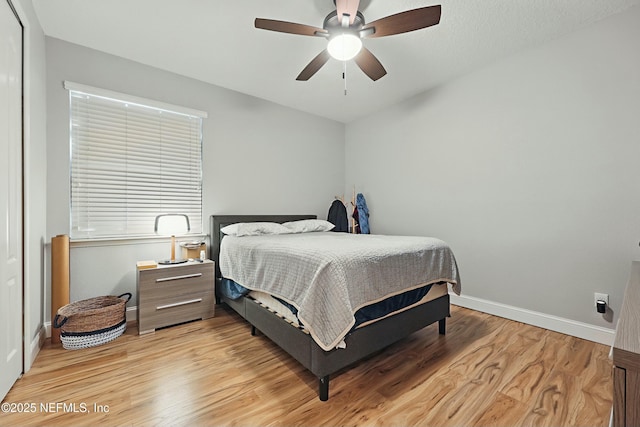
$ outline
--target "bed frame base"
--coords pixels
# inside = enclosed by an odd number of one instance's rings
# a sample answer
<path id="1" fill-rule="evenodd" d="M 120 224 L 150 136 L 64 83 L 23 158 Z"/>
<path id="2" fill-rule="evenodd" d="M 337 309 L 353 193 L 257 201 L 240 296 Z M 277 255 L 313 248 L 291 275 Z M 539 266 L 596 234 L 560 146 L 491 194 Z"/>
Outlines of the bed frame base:
<path id="1" fill-rule="evenodd" d="M 444 335 L 446 331 L 446 317 L 450 316 L 449 295 L 447 294 L 436 299 L 351 332 L 345 339 L 348 348 L 323 351 L 309 335 L 293 326 L 249 298 L 244 297 L 235 301 L 222 297 L 222 301 L 239 313 L 251 326 L 251 333 L 254 337 L 258 330 L 313 373 L 319 379 L 319 398 L 323 401 L 328 400 L 330 376 L 360 360 L 377 352 L 421 329 L 438 321 L 438 333 Z"/>
<path id="2" fill-rule="evenodd" d="M 329 397 L 329 380 L 331 376 L 327 375 L 318 379 L 318 393 L 320 401 L 327 401 Z M 438 320 L 439 326 L 439 335 L 445 335 L 446 323 L 446 318 Z M 252 326 L 252 335 L 255 335 L 255 326 Z"/>

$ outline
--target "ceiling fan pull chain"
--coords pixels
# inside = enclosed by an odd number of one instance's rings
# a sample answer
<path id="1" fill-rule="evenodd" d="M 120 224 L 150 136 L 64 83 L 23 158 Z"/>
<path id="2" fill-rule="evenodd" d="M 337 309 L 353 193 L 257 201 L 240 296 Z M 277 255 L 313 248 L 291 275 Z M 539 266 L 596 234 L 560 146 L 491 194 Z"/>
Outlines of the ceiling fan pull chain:
<path id="1" fill-rule="evenodd" d="M 343 61 L 343 71 L 344 89 L 344 95 L 347 96 L 347 76 L 346 65 L 346 61 Z"/>

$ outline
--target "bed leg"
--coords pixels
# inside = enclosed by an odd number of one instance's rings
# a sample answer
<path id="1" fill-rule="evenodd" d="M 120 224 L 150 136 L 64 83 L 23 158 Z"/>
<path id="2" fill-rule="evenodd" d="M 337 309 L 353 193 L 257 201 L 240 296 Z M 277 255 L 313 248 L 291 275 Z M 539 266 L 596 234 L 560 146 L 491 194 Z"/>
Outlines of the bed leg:
<path id="1" fill-rule="evenodd" d="M 446 331 L 446 318 L 443 318 L 439 320 L 439 334 L 441 335 L 445 335 Z"/>
<path id="2" fill-rule="evenodd" d="M 319 378 L 319 399 L 322 401 L 327 401 L 329 397 L 329 375 Z"/>
<path id="3" fill-rule="evenodd" d="M 256 327 L 253 325 L 251 325 L 251 336 L 256 336 L 257 332 L 256 331 Z"/>

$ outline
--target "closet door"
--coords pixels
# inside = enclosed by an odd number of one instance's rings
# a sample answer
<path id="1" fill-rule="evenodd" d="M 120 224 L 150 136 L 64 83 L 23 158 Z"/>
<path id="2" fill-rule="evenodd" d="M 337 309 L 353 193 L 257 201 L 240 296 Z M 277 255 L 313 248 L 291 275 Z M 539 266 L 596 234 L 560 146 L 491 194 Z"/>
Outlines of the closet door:
<path id="1" fill-rule="evenodd" d="M 23 326 L 23 286 L 22 282 L 23 268 L 22 241 L 23 237 L 22 202 L 22 134 L 22 26 L 7 0 L 0 0 L 0 398 L 4 397 L 22 372 L 23 368 L 22 332 Z"/>

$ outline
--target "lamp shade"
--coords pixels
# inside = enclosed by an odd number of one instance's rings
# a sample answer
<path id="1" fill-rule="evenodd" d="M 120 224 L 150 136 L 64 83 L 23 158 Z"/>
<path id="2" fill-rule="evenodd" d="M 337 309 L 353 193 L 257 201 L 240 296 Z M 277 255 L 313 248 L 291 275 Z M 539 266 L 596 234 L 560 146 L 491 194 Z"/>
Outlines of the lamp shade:
<path id="1" fill-rule="evenodd" d="M 330 55 L 334 58 L 341 61 L 346 61 L 354 58 L 360 51 L 362 47 L 362 41 L 358 36 L 348 33 L 342 33 L 344 34 L 339 34 L 331 38 L 328 43 L 327 49 Z"/>
<path id="2" fill-rule="evenodd" d="M 164 260 L 157 262 L 160 264 L 177 264 L 185 262 L 187 260 L 180 259 L 176 260 L 175 253 L 176 240 L 175 236 L 188 233 L 190 230 L 190 225 L 188 216 L 184 214 L 164 214 L 156 216 L 154 228 L 155 233 L 159 235 L 171 236 L 171 256 L 169 260 Z"/>
<path id="3" fill-rule="evenodd" d="M 184 214 L 162 214 L 155 217 L 154 232 L 159 235 L 169 236 L 173 236 L 188 233 L 190 230 L 190 225 L 188 216 Z"/>

